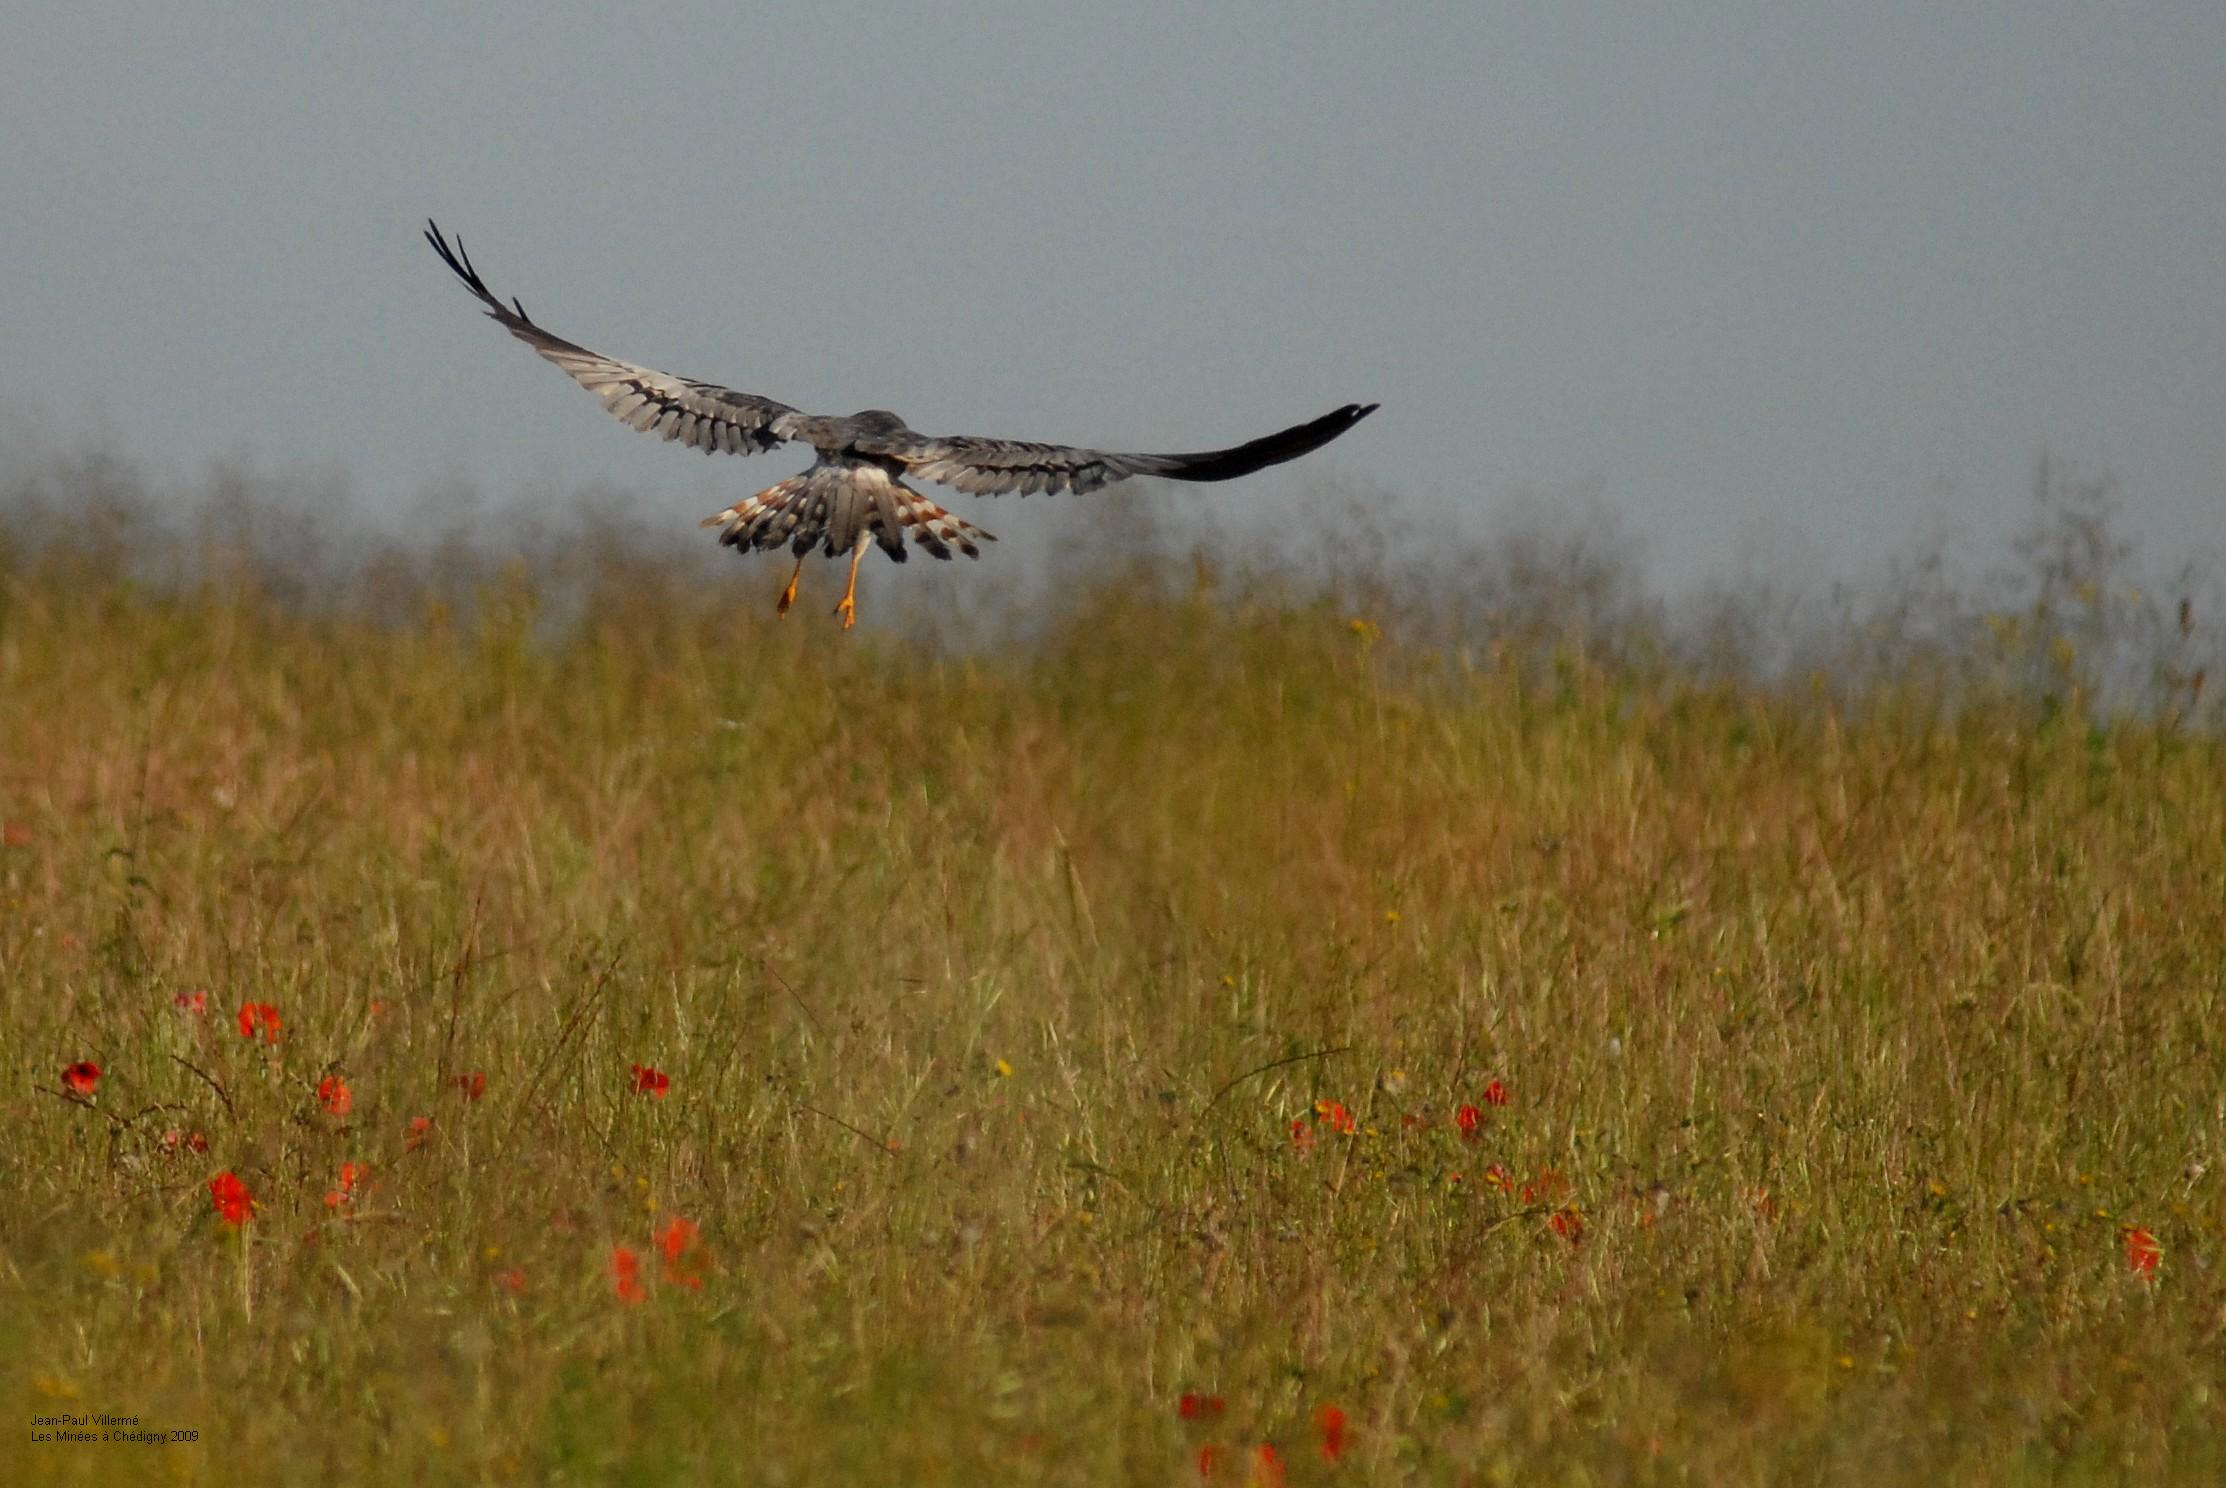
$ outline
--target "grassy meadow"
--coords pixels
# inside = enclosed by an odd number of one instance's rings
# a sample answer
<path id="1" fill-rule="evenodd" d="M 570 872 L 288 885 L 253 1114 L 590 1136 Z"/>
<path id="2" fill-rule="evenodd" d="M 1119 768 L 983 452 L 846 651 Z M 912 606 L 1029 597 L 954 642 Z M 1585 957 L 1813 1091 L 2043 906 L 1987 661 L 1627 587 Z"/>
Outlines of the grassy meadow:
<path id="1" fill-rule="evenodd" d="M 1325 596 L 1296 583 L 1117 565 L 1062 586 L 1023 638 L 973 646 L 771 612 L 771 562 L 697 581 L 619 566 L 565 585 L 534 564 L 369 607 L 284 596 L 250 570 L 151 585 L 108 549 L 0 542 L 0 1002 L 9 1140 L 0 1150 L 0 1392 L 14 1407 L 0 1481 L 869 1484 L 2194 1482 L 2226 1481 L 2226 754 L 2202 718 L 2095 706 L 2060 625 L 2015 669 L 1736 678 L 1629 634 L 1454 633 L 1426 587 Z M 99 1412 L 196 1441 L 40 1442 L 34 1421 Z M 874 561 L 864 604 L 895 606 L 911 576 Z M 2051 623 L 2029 613 L 1976 632 L 2000 645 Z"/>

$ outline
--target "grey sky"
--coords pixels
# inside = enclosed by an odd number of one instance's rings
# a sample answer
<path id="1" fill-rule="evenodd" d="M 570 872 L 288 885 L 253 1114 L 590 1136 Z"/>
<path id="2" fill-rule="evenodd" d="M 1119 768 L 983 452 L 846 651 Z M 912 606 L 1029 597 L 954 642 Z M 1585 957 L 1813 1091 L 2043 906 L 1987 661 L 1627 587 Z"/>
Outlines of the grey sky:
<path id="1" fill-rule="evenodd" d="M 158 470 L 195 470 L 217 455 L 344 470 L 365 510 L 395 514 L 460 474 L 496 495 L 603 480 L 640 493 L 644 521 L 684 523 L 794 469 L 789 454 L 713 461 L 635 436 L 479 316 L 416 235 L 428 213 L 464 236 L 491 282 L 555 330 L 603 351 L 831 412 L 886 405 L 921 429 L 1178 450 L 1241 440 L 1358 399 L 1384 411 L 1311 461 L 1328 479 L 1399 492 L 1411 515 L 1475 521 L 1524 488 L 1598 483 L 1673 580 L 1719 569 L 1744 549 L 1844 569 L 1936 527 L 1985 537 L 2014 524 L 2043 449 L 2121 478 L 2130 527 L 2152 554 L 2226 548 L 2226 8 L 2211 0 L 2115 7 L 2027 2 L 2001 5 L 1369 6 L 1342 4 L 611 6 L 0 5 L 0 254 L 12 286 L 0 300 L 0 456 L 107 439 Z M 1302 466 L 1186 497 L 1246 517 L 1290 496 Z M 990 511 L 995 530 L 1059 526 L 1063 496 Z"/>

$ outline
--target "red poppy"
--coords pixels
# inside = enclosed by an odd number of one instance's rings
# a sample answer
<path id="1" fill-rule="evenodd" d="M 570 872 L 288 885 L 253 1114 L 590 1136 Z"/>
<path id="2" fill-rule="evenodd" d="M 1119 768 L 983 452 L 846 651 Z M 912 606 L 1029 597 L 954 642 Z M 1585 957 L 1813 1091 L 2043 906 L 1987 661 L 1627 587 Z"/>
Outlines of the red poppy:
<path id="1" fill-rule="evenodd" d="M 1355 1129 L 1354 1119 L 1342 1103 L 1331 1100 L 1319 1100 L 1315 1107 L 1317 1117 L 1328 1122 L 1332 1129 L 1342 1134 L 1352 1134 Z"/>
<path id="2" fill-rule="evenodd" d="M 1199 1476 L 1203 1479 L 1210 1480 L 1214 1477 L 1219 1453 L 1219 1447 L 1211 1442 L 1200 1446 L 1197 1454 L 1196 1463 Z"/>
<path id="3" fill-rule="evenodd" d="M 236 1017 L 241 1037 L 252 1039 L 258 1026 L 262 1028 L 265 1042 L 271 1044 L 278 1042 L 282 1023 L 279 1011 L 275 1006 L 267 1003 L 243 1002 Z"/>
<path id="4" fill-rule="evenodd" d="M 639 1278 L 640 1264 L 638 1254 L 624 1246 L 614 1246 L 610 1257 L 609 1268 L 618 1297 L 631 1305 L 645 1301 L 647 1293 Z"/>
<path id="5" fill-rule="evenodd" d="M 1541 1198 L 1550 1200 L 1568 1191 L 1569 1185 L 1567 1178 L 1550 1168 L 1541 1168 L 1538 1172 L 1534 1183 L 1523 1184 L 1521 1191 L 1521 1202 L 1527 1205 Z"/>
<path id="6" fill-rule="evenodd" d="M 1486 1104 L 1496 1107 L 1508 1106 L 1510 1098 L 1508 1090 L 1500 1079 L 1496 1077 L 1486 1085 L 1483 1095 Z"/>
<path id="7" fill-rule="evenodd" d="M 1301 1152 L 1311 1151 L 1314 1141 L 1312 1129 L 1303 1118 L 1296 1118 L 1290 1124 L 1290 1134 L 1295 1148 Z"/>
<path id="8" fill-rule="evenodd" d="M 653 1067 L 636 1064 L 631 1066 L 634 1093 L 660 1099 L 667 1097 L 671 1077 Z"/>
<path id="9" fill-rule="evenodd" d="M 1226 1412 L 1226 1402 L 1222 1397 L 1201 1395 L 1186 1392 L 1178 1400 L 1178 1412 L 1183 1420 L 1196 1420 L 1208 1415 L 1219 1416 Z"/>
<path id="10" fill-rule="evenodd" d="M 484 1095 L 487 1085 L 487 1077 L 483 1071 L 472 1071 L 467 1073 L 458 1074 L 451 1077 L 450 1083 L 458 1089 L 468 1101 L 477 1101 Z"/>
<path id="11" fill-rule="evenodd" d="M 162 1139 L 166 1153 L 173 1154 L 181 1149 L 196 1153 L 206 1152 L 208 1145 L 205 1135 L 197 1131 L 188 1134 L 179 1128 L 165 1130 Z"/>
<path id="12" fill-rule="evenodd" d="M 1511 1173 L 1502 1165 L 1495 1162 L 1488 1167 L 1483 1176 L 1488 1185 L 1497 1189 L 1503 1194 L 1512 1194 L 1515 1188 L 1515 1181 Z"/>
<path id="13" fill-rule="evenodd" d="M 31 843 L 34 834 L 29 824 L 17 821 L 8 821 L 0 824 L 0 844 L 9 847 L 25 846 Z"/>
<path id="14" fill-rule="evenodd" d="M 696 1248 L 700 1235 L 698 1226 L 688 1219 L 676 1217 L 654 1236 L 655 1243 L 663 1258 L 663 1275 L 666 1282 L 700 1290 L 703 1280 L 694 1266 L 682 1267 L 683 1257 Z"/>
<path id="15" fill-rule="evenodd" d="M 74 1094 L 88 1097 L 93 1094 L 102 1073 L 101 1069 L 96 1063 L 89 1061 L 79 1061 L 69 1065 L 63 1070 L 61 1078 L 65 1087 Z"/>
<path id="16" fill-rule="evenodd" d="M 227 1224 L 241 1225 L 253 1215 L 255 1202 L 246 1185 L 233 1171 L 226 1170 L 210 1181 L 208 1185 L 214 1207 Z"/>
<path id="17" fill-rule="evenodd" d="M 1341 1458 L 1346 1446 L 1346 1417 L 1344 1412 L 1333 1404 L 1325 1403 L 1317 1407 L 1313 1418 L 1320 1435 L 1322 1454 L 1327 1461 L 1336 1462 Z"/>
<path id="18" fill-rule="evenodd" d="M 699 1236 L 699 1228 L 694 1222 L 684 1218 L 676 1217 L 655 1236 L 657 1246 L 668 1265 L 678 1261 L 682 1254 L 695 1244 Z"/>
<path id="19" fill-rule="evenodd" d="M 1255 1450 L 1253 1471 L 1249 1482 L 1259 1488 L 1281 1488 L 1286 1481 L 1284 1465 L 1279 1452 L 1272 1443 L 1261 1443 Z"/>
<path id="20" fill-rule="evenodd" d="M 351 1161 L 341 1163 L 338 1176 L 338 1186 L 324 1195 L 324 1201 L 327 1207 L 336 1210 L 354 1201 L 356 1187 L 364 1172 L 361 1164 Z"/>
<path id="21" fill-rule="evenodd" d="M 422 1115 L 411 1117 L 405 1143 L 405 1151 L 417 1151 L 428 1138 L 431 1123 L 430 1118 Z"/>
<path id="22" fill-rule="evenodd" d="M 199 1016 L 206 1016 L 208 993 L 206 989 L 198 989 L 190 993 L 174 993 L 172 999 L 174 1007 L 180 1011 Z"/>
<path id="23" fill-rule="evenodd" d="M 1581 1213 L 1574 1203 L 1556 1211 L 1549 1219 L 1549 1226 L 1554 1232 L 1574 1246 L 1581 1241 L 1585 1229 Z"/>
<path id="24" fill-rule="evenodd" d="M 334 1117 L 346 1117 L 352 1108 L 352 1091 L 344 1079 L 336 1074 L 327 1074 L 318 1084 L 316 1092 L 321 1104 Z"/>
<path id="25" fill-rule="evenodd" d="M 2122 1234 L 2125 1259 L 2132 1274 L 2144 1281 L 2153 1281 L 2159 1272 L 2163 1251 L 2161 1244 L 2148 1229 L 2141 1227 L 2127 1227 Z"/>
<path id="26" fill-rule="evenodd" d="M 526 1275 L 521 1267 L 510 1267 L 495 1273 L 493 1279 L 496 1286 L 514 1295 L 523 1295 L 527 1286 Z"/>
<path id="27" fill-rule="evenodd" d="M 1459 1106 L 1455 1114 L 1455 1123 L 1463 1139 L 1473 1141 L 1477 1139 L 1482 1121 L 1482 1113 L 1476 1105 L 1465 1103 Z"/>

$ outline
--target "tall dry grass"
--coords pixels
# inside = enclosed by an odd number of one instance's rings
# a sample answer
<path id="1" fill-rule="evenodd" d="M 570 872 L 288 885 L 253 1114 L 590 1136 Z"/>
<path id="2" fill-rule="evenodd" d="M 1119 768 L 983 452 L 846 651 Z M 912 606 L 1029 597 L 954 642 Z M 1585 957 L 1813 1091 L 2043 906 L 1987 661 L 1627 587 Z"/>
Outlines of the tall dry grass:
<path id="1" fill-rule="evenodd" d="M 303 571 L 238 559 L 153 584 L 143 545 L 160 518 L 127 505 L 95 540 L 19 520 L 0 551 L 0 1016 L 11 1139 L 0 1151 L 0 1378 L 19 1415 L 0 1467 L 7 1481 L 1162 1482 L 1264 1478 L 1263 1442 L 1292 1482 L 2193 1481 L 2226 1475 L 2226 1192 L 2226 758 L 2195 677 L 2206 632 L 2158 628 L 2142 708 L 2106 706 L 2076 578 L 2019 611 L 1974 607 L 1888 667 L 1871 633 L 1746 669 L 1731 625 L 1688 629 L 1605 574 L 1585 616 L 1563 612 L 1572 584 L 1472 586 L 1382 566 L 1310 577 L 1217 573 L 1207 560 L 1067 573 L 1021 635 L 979 619 L 931 639 L 768 616 L 769 573 L 725 585 L 607 540 L 506 567 L 468 554 Z M 30 1441 L 33 1417 L 99 1411 L 200 1434 L 165 1446 Z M 229 1170 L 254 1194 L 254 1218 L 226 1225 L 207 1185 Z M 655 1242 L 677 1216 L 700 1228 L 669 1275 Z M 240 1036 L 241 1003 L 278 1009 L 280 1038 Z M 615 1250 L 637 1255 L 644 1301 L 620 1297 Z M 1322 1407 L 1347 1420 L 1337 1461 L 1323 1453 Z M 89 1098 L 61 1085 L 74 1061 L 101 1067 Z M 663 1099 L 635 1091 L 637 1064 L 670 1076 Z"/>

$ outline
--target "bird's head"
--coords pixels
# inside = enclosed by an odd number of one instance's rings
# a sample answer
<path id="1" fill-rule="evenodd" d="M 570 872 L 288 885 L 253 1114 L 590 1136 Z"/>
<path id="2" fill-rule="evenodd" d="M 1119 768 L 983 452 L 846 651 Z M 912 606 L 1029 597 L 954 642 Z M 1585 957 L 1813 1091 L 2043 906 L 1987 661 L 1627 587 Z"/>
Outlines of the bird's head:
<path id="1" fill-rule="evenodd" d="M 852 414 L 846 422 L 855 433 L 865 435 L 886 435 L 908 432 L 908 427 L 900 417 L 891 411 L 880 409 L 869 409 Z"/>

